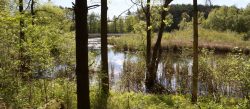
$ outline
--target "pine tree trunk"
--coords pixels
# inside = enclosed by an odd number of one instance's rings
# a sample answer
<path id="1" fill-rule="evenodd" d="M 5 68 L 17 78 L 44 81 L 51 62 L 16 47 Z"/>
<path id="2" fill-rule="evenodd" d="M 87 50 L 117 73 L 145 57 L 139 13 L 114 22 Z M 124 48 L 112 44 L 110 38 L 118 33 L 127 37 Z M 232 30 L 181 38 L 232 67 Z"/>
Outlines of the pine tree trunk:
<path id="1" fill-rule="evenodd" d="M 90 109 L 89 87 L 89 78 L 88 59 L 88 34 L 87 15 L 88 11 L 87 4 L 87 0 L 75 0 L 75 8 L 74 6 L 75 11 L 75 15 L 76 39 L 76 67 L 77 85 L 77 108 L 80 109 Z"/>
<path id="2" fill-rule="evenodd" d="M 150 73 L 150 69 L 149 71 L 150 67 L 151 51 L 151 30 L 150 28 L 151 24 L 150 19 L 151 21 L 150 16 L 150 2 L 152 1 L 148 0 L 147 1 L 147 7 L 145 15 L 146 15 L 146 22 L 147 28 L 146 26 L 147 34 L 147 41 L 146 56 L 146 79 L 145 83 L 146 87 L 146 92 L 147 92 L 151 89 L 152 85 L 150 82 L 151 81 L 150 78 L 151 80 Z"/>
<path id="3" fill-rule="evenodd" d="M 194 34 L 193 39 L 194 37 L 193 41 L 194 39 L 193 44 L 193 70 L 192 85 L 192 103 L 196 103 L 197 101 L 198 85 L 198 13 L 197 0 L 193 0 L 193 8 L 194 6 L 193 15 L 193 33 L 194 31 L 193 36 Z"/>
<path id="4" fill-rule="evenodd" d="M 107 11 L 108 9 L 107 4 L 107 0 L 101 0 L 101 65 L 102 63 L 101 68 L 101 86 L 102 94 L 104 98 L 103 105 L 104 105 L 103 107 L 104 109 L 107 108 L 107 99 L 109 92 L 109 80 L 108 63 L 108 51 L 107 44 L 108 46 L 107 39 L 107 29 L 108 31 L 107 22 Z"/>

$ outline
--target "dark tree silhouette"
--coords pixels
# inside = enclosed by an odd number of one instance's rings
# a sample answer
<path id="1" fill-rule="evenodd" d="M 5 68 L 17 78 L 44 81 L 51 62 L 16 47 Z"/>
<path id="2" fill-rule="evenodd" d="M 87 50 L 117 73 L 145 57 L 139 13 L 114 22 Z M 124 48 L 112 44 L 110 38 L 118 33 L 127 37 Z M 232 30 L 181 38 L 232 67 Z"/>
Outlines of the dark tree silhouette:
<path id="1" fill-rule="evenodd" d="M 89 78 L 88 59 L 88 32 L 87 17 L 88 9 L 87 4 L 87 0 L 75 0 L 75 8 L 74 6 L 75 14 L 75 20 L 76 34 L 75 32 L 76 38 L 75 37 L 76 43 L 76 67 L 77 85 L 77 108 L 80 109 L 90 109 L 89 87 Z"/>
<path id="2" fill-rule="evenodd" d="M 20 22 L 20 39 L 24 39 L 24 34 L 23 30 L 24 26 L 24 21 L 21 17 Z M 23 7 L 23 0 L 19 0 L 19 11 L 22 16 L 24 14 Z"/>
<path id="3" fill-rule="evenodd" d="M 197 101 L 198 84 L 198 15 L 197 0 L 193 0 L 193 9 L 194 7 L 193 12 L 193 70 L 192 85 L 192 103 L 196 103 Z"/>
<path id="4" fill-rule="evenodd" d="M 101 0 L 101 65 L 102 63 L 101 68 L 101 85 L 102 95 L 104 96 L 104 100 L 105 100 L 103 104 L 104 105 L 106 105 L 102 107 L 105 108 L 107 108 L 106 103 L 107 105 L 106 101 L 109 93 L 109 81 L 108 64 L 108 54 L 107 43 L 108 45 L 107 40 L 107 29 L 108 31 L 107 24 L 107 11 L 108 9 L 107 4 L 107 0 Z"/>
<path id="5" fill-rule="evenodd" d="M 163 33 L 165 28 L 165 24 L 164 21 L 166 17 L 167 13 L 167 11 L 165 10 L 173 0 L 165 0 L 163 7 L 164 8 L 161 13 L 161 22 L 158 34 L 157 40 L 155 44 L 153 49 L 153 53 L 151 58 L 150 67 L 149 72 L 150 70 L 150 75 L 149 79 L 150 78 L 147 84 L 148 86 L 148 92 L 153 92 L 155 91 L 154 87 L 156 82 L 156 75 L 158 64 L 160 60 L 161 54 L 161 42 Z"/>
<path id="6" fill-rule="evenodd" d="M 35 16 L 34 7 L 35 3 L 34 0 L 31 0 L 31 9 L 32 21 L 32 25 L 34 25 L 34 20 Z"/>
<path id="7" fill-rule="evenodd" d="M 147 46 L 146 51 L 147 49 L 146 54 L 146 82 L 145 80 L 146 88 L 147 90 L 152 88 L 149 87 L 151 87 L 150 82 L 150 77 L 151 79 L 150 74 L 150 69 L 149 71 L 150 67 L 151 51 L 151 32 L 150 25 L 151 27 L 150 16 L 151 16 L 150 13 L 150 5 L 151 7 L 150 2 L 150 0 L 147 0 L 146 13 L 145 11 L 146 19 L 146 23 L 147 27 L 146 25 L 147 35 Z"/>

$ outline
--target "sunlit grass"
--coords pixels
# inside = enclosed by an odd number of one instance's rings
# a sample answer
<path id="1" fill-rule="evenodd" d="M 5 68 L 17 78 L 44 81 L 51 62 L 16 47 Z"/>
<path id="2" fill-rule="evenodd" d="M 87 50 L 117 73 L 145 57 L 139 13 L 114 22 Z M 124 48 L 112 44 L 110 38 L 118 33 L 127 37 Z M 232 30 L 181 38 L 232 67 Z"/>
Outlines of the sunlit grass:
<path id="1" fill-rule="evenodd" d="M 200 97 L 197 104 L 192 104 L 190 101 L 191 97 L 188 95 L 169 95 L 165 94 L 161 95 L 149 94 L 141 93 L 127 92 L 123 93 L 115 92 L 111 92 L 110 99 L 109 97 L 108 107 L 111 109 L 129 109 L 127 108 L 134 109 L 183 109 L 199 109 L 197 108 L 206 109 L 227 109 L 246 108 L 246 106 L 247 100 L 242 99 L 230 98 L 221 98 L 221 101 L 216 103 L 215 101 L 208 97 Z"/>
<path id="2" fill-rule="evenodd" d="M 145 37 L 141 36 L 142 35 L 133 34 L 129 34 L 129 35 L 118 37 L 113 37 L 109 38 L 109 44 L 110 44 L 114 45 L 116 49 L 125 50 L 143 50 L 144 48 L 144 46 L 146 43 Z"/>
<path id="3" fill-rule="evenodd" d="M 247 49 L 248 51 L 250 48 L 250 41 L 244 41 L 243 38 L 244 34 L 240 34 L 235 32 L 227 31 L 223 32 L 219 31 L 211 30 L 200 28 L 199 31 L 199 46 L 202 48 L 208 48 L 221 50 L 225 49 L 232 50 L 235 48 Z M 192 33 L 193 35 L 192 29 L 188 29 L 184 30 L 174 31 L 170 33 L 165 32 L 163 36 L 162 43 L 162 47 L 164 48 L 179 47 L 192 47 L 193 42 Z M 132 34 L 128 36 L 114 37 L 109 38 L 109 43 L 115 46 L 116 49 L 118 49 L 143 50 L 145 48 L 146 42 L 146 36 L 141 36 L 137 34 Z M 155 34 L 153 39 L 152 40 L 152 44 L 154 44 L 157 37 L 154 37 L 158 34 Z"/>
<path id="4" fill-rule="evenodd" d="M 209 48 L 228 49 L 232 49 L 236 47 L 244 49 L 250 49 L 250 41 L 244 41 L 243 38 L 243 34 L 240 34 L 235 32 L 227 31 L 223 32 L 212 30 L 211 30 L 200 28 L 199 31 L 199 46 L 203 48 Z M 170 46 L 188 47 L 192 47 L 192 41 L 193 43 L 192 34 L 192 29 L 188 29 L 186 30 L 176 31 L 169 33 L 165 33 L 163 37 L 162 44 L 163 47 Z"/>

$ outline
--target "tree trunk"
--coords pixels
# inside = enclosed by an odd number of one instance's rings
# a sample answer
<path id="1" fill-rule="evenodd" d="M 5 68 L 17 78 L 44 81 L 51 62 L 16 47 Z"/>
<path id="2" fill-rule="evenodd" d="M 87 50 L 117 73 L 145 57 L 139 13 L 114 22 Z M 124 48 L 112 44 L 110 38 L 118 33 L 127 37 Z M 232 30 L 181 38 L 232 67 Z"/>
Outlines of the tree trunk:
<path id="1" fill-rule="evenodd" d="M 152 58 L 151 59 L 149 72 L 150 74 L 149 78 L 150 78 L 147 84 L 148 86 L 147 92 L 154 92 L 154 86 L 156 82 L 156 75 L 158 64 L 160 60 L 159 59 L 161 55 L 161 42 L 163 33 L 165 28 L 165 24 L 164 21 L 167 14 L 167 11 L 163 9 L 161 15 L 161 23 L 160 28 L 158 33 L 158 37 L 154 47 L 153 50 Z M 168 6 L 173 0 L 165 0 L 163 8 L 167 8 Z"/>
<path id="2" fill-rule="evenodd" d="M 24 40 L 24 34 L 23 30 L 24 26 L 24 21 L 22 17 L 24 16 L 21 17 L 20 20 L 20 40 Z M 22 16 L 23 14 L 24 14 L 23 9 L 23 0 L 19 0 L 19 11 Z"/>
<path id="3" fill-rule="evenodd" d="M 20 57 L 19 55 L 20 61 L 20 68 L 19 68 L 22 78 L 24 78 L 24 74 L 25 75 L 24 73 L 26 68 L 26 65 L 24 53 L 25 51 L 23 45 L 22 45 L 25 40 L 25 34 L 23 30 L 24 29 L 24 25 L 23 14 L 24 14 L 23 9 L 23 0 L 19 0 L 19 11 L 21 16 L 20 21 L 20 29 L 19 36 L 20 50 L 19 48 Z"/>
<path id="4" fill-rule="evenodd" d="M 117 19 L 119 18 L 114 18 L 114 33 L 117 33 Z"/>
<path id="5" fill-rule="evenodd" d="M 150 78 L 150 69 L 149 71 L 150 67 L 151 51 L 151 32 L 150 25 L 151 27 L 150 16 L 150 2 L 152 1 L 148 0 L 147 1 L 147 7 L 145 15 L 146 15 L 146 24 L 147 28 L 146 26 L 147 35 L 146 38 L 147 36 L 147 41 L 146 56 L 146 80 L 145 82 L 146 86 L 146 90 L 147 90 L 151 89 L 150 80 L 151 76 Z"/>
<path id="6" fill-rule="evenodd" d="M 34 7 L 35 3 L 34 0 L 31 0 L 31 9 L 32 21 L 32 25 L 34 25 L 34 20 L 35 16 Z"/>
<path id="7" fill-rule="evenodd" d="M 107 40 L 107 29 L 108 31 L 107 22 L 107 11 L 108 9 L 107 4 L 107 0 L 101 0 L 101 65 L 102 63 L 101 68 L 101 87 L 102 93 L 105 98 L 104 97 L 105 102 L 104 100 L 104 106 L 105 104 L 104 108 L 107 108 L 106 104 L 108 95 L 109 93 L 109 80 L 108 63 L 108 52 L 107 43 L 108 45 Z"/>
<path id="8" fill-rule="evenodd" d="M 196 103 L 197 101 L 198 84 L 198 13 L 197 0 L 193 0 L 193 8 L 194 6 L 193 15 L 193 36 L 194 34 L 193 39 L 193 70 L 192 85 L 192 103 Z"/>
<path id="9" fill-rule="evenodd" d="M 75 20 L 76 34 L 75 32 L 76 38 L 75 37 L 76 43 L 76 67 L 77 85 L 77 108 L 80 109 L 90 109 L 89 87 L 89 78 L 88 59 L 88 34 L 87 15 L 88 11 L 87 4 L 87 0 L 75 0 L 75 8 L 74 6 L 75 14 Z"/>

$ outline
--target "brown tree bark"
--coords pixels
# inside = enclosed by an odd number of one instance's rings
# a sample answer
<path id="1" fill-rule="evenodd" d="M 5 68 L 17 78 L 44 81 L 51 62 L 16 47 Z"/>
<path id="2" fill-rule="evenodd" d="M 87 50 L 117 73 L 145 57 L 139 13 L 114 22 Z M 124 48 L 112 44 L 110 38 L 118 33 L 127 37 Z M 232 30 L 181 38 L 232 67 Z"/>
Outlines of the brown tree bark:
<path id="1" fill-rule="evenodd" d="M 75 14 L 75 20 L 76 34 L 75 32 L 76 38 L 75 37 L 76 45 L 76 67 L 77 85 L 77 108 L 80 109 L 90 109 L 89 87 L 89 78 L 88 59 L 88 34 L 87 15 L 88 11 L 87 4 L 87 0 L 75 0 L 75 8 L 74 6 Z"/>
<path id="2" fill-rule="evenodd" d="M 101 0 L 101 65 L 102 63 L 101 68 L 101 86 L 102 94 L 104 98 L 103 105 L 106 105 L 102 107 L 107 108 L 107 99 L 109 92 L 109 80 L 108 63 L 108 51 L 107 44 L 108 46 L 107 39 L 107 32 L 108 28 L 107 23 L 107 11 L 108 9 L 107 4 L 107 0 Z"/>
<path id="3" fill-rule="evenodd" d="M 160 28 L 158 34 L 157 40 L 155 44 L 153 49 L 153 53 L 151 58 L 150 67 L 149 72 L 150 70 L 150 75 L 149 79 L 150 78 L 147 84 L 148 86 L 147 92 L 151 93 L 154 92 L 155 89 L 154 88 L 156 81 L 156 75 L 158 64 L 160 60 L 161 52 L 161 42 L 163 33 L 165 28 L 165 24 L 164 21 L 167 14 L 167 11 L 163 9 L 161 15 L 161 23 Z M 165 0 L 163 7 L 163 8 L 167 8 L 169 5 L 173 0 Z"/>
<path id="4" fill-rule="evenodd" d="M 192 84 L 192 100 L 191 98 L 192 103 L 196 103 L 197 101 L 198 85 L 198 13 L 197 0 L 193 0 L 193 9 L 194 7 L 193 12 L 193 67 L 192 71 L 193 69 Z"/>
<path id="5" fill-rule="evenodd" d="M 150 16 L 150 5 L 151 7 L 150 2 L 152 1 L 148 0 L 147 0 L 146 11 L 145 16 L 146 14 L 146 25 L 147 37 L 146 35 L 147 39 L 147 43 L 146 54 L 146 80 L 145 82 L 146 86 L 146 90 L 151 89 L 150 86 L 151 88 L 150 81 L 150 77 L 151 79 L 150 74 L 150 67 L 151 51 L 151 30 L 150 28 L 151 24 L 150 19 L 151 21 Z"/>

